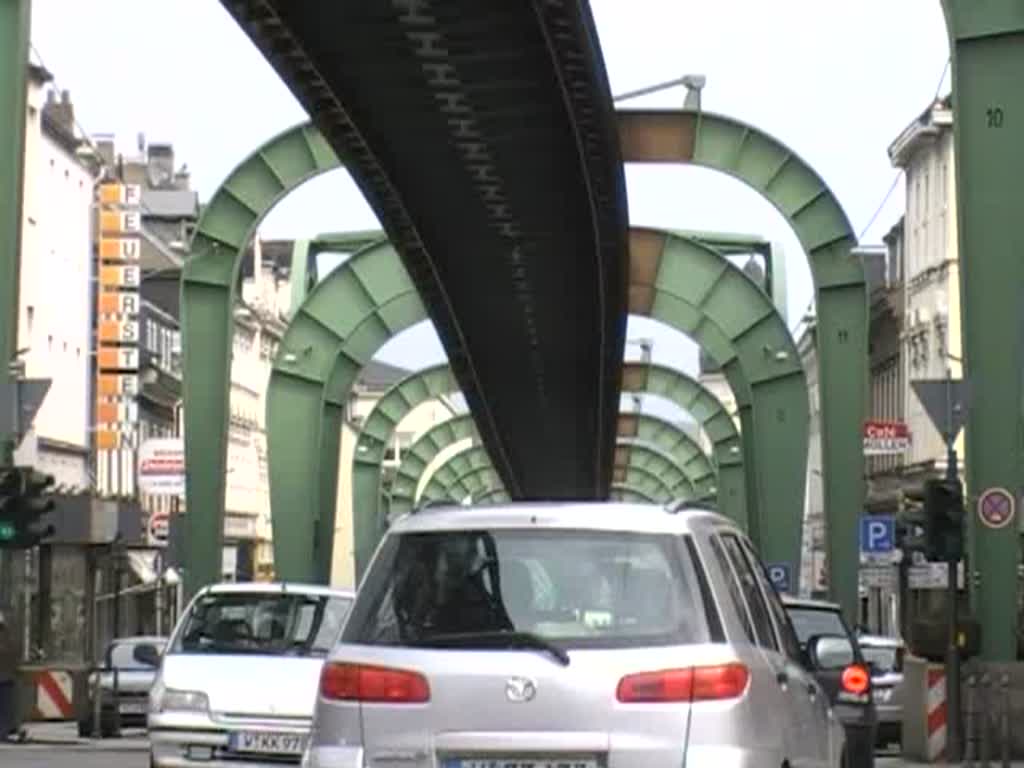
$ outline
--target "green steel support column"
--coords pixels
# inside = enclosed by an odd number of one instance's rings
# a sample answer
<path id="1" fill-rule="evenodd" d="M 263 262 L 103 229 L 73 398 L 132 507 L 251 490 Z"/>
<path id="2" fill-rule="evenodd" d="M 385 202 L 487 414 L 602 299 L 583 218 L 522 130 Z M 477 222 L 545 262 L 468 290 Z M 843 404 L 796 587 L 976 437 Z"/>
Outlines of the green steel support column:
<path id="1" fill-rule="evenodd" d="M 240 262 L 260 222 L 280 199 L 309 179 L 340 166 L 337 157 L 317 131 L 306 123 L 277 135 L 256 150 L 233 170 L 202 211 L 182 273 L 181 306 L 186 472 L 185 554 L 184 585 L 187 596 L 221 578 L 225 483 L 235 289 Z"/>
<path id="2" fill-rule="evenodd" d="M 290 293 L 289 318 L 293 317 L 315 284 L 315 274 L 311 274 L 310 263 L 311 240 L 306 239 L 298 239 L 293 241 L 292 254 L 289 281 Z"/>
<path id="3" fill-rule="evenodd" d="M 613 483 L 611 487 L 613 500 L 629 503 L 634 503 L 653 504 L 658 502 L 651 497 L 644 491 L 626 483 Z"/>
<path id="4" fill-rule="evenodd" d="M 0 466 L 13 462 L 15 424 L 7 424 L 11 419 L 11 404 L 5 397 L 13 397 L 13 383 L 10 378 L 9 365 L 17 350 L 18 295 L 23 185 L 23 176 L 30 22 L 30 0 L 0 0 L 0 230 L 0 406 L 4 411 L 0 418 Z"/>
<path id="5" fill-rule="evenodd" d="M 857 525 L 864 503 L 864 462 L 861 438 L 867 403 L 867 297 L 863 266 L 852 252 L 857 240 L 844 211 L 825 181 L 793 151 L 760 129 L 731 118 L 704 111 L 628 111 L 619 111 L 619 130 L 624 162 L 691 164 L 720 171 L 748 185 L 766 199 L 787 219 L 805 250 L 814 280 L 819 321 L 818 350 L 821 409 L 824 496 L 829 547 L 829 581 L 832 594 L 852 621 L 858 605 Z M 781 532 L 764 522 L 778 514 L 797 515 L 796 510 L 765 509 L 758 527 L 757 514 L 751 517 L 765 539 L 761 548 L 766 560 L 775 560 L 764 547 Z M 784 482 L 770 472 L 758 470 L 757 481 L 766 501 Z M 776 446 L 769 457 L 777 463 L 780 453 L 800 450 L 793 444 L 781 450 Z M 802 529 L 802 503 L 797 521 L 788 524 Z M 760 499 L 748 485 L 748 502 Z M 755 408 L 754 423 L 757 427 L 759 408 Z M 768 399 L 782 395 L 776 391 Z M 794 562 L 793 573 L 800 570 Z"/>
<path id="6" fill-rule="evenodd" d="M 1024 115 L 1024 9 L 1020 0 L 943 0 L 952 52 L 954 121 L 963 350 L 971 403 L 966 422 L 967 494 L 974 500 L 991 488 L 1004 488 L 1020 503 L 1022 486 L 1022 366 L 1024 362 L 1024 229 L 1021 225 L 1020 187 L 1024 174 L 1024 151 L 1021 144 Z M 986 661 L 1003 662 L 1016 659 L 1018 566 L 1020 554 L 1020 509 L 1012 523 L 999 529 L 980 525 L 974 502 L 967 502 L 973 611 L 981 624 L 981 655 Z"/>

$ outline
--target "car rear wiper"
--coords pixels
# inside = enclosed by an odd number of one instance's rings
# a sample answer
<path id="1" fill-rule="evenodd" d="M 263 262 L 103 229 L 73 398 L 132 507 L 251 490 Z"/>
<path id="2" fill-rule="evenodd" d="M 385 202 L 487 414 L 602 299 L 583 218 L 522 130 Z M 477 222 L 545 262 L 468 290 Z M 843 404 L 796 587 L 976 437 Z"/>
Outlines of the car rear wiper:
<path id="1" fill-rule="evenodd" d="M 497 630 L 476 632 L 435 634 L 415 641 L 415 645 L 431 647 L 468 647 L 481 646 L 486 647 L 541 650 L 551 655 L 563 666 L 569 666 L 570 656 L 565 649 L 533 633 L 518 631 Z"/>

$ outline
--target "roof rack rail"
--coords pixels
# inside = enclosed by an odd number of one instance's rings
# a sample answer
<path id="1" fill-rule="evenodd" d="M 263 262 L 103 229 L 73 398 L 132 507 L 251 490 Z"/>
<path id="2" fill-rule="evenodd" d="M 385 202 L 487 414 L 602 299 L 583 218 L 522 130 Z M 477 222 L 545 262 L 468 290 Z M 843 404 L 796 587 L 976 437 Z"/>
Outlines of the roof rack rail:
<path id="1" fill-rule="evenodd" d="M 428 499 L 414 506 L 414 507 L 409 514 L 414 515 L 434 507 L 443 507 L 452 506 L 452 502 L 448 500 Z"/>
<path id="2" fill-rule="evenodd" d="M 666 512 L 670 514 L 676 514 L 685 509 L 693 509 L 717 512 L 718 510 L 717 502 L 713 500 L 705 498 L 699 499 L 677 499 L 670 502 L 665 505 Z"/>

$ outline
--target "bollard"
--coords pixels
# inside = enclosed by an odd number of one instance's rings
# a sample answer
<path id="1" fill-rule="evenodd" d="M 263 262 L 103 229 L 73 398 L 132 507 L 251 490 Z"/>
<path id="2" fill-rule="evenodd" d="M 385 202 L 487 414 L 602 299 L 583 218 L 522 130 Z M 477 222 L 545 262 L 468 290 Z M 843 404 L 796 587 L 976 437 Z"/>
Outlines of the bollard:
<path id="1" fill-rule="evenodd" d="M 964 768 L 974 768 L 974 762 L 977 757 L 977 682 L 975 674 L 971 672 L 968 676 L 966 683 L 965 712 L 965 735 Z"/>
<path id="2" fill-rule="evenodd" d="M 982 694 L 981 698 L 980 719 L 981 726 L 980 735 L 979 765 L 983 768 L 989 768 L 991 755 L 990 733 L 991 729 L 991 720 L 990 716 L 991 706 L 991 678 L 987 670 L 981 677 L 981 688 Z"/>
<path id="3" fill-rule="evenodd" d="M 1002 768 L 1010 768 L 1010 699 L 1010 678 L 1008 673 L 1003 673 L 1000 680 L 1000 734 L 1001 762 Z"/>
<path id="4" fill-rule="evenodd" d="M 113 683 L 113 719 L 112 734 L 115 738 L 119 738 L 121 734 L 120 701 L 119 672 L 118 667 L 112 665 Z"/>
<path id="5" fill-rule="evenodd" d="M 94 670 L 97 676 L 97 680 L 93 697 L 93 710 L 92 714 L 93 718 L 93 728 L 92 735 L 93 739 L 102 738 L 102 734 L 102 671 L 99 667 Z"/>

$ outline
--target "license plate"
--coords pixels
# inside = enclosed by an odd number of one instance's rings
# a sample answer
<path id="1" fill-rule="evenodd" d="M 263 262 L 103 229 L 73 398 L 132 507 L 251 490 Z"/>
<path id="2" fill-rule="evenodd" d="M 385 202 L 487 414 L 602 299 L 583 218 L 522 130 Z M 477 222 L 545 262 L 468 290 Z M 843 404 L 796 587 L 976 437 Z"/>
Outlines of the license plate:
<path id="1" fill-rule="evenodd" d="M 147 703 L 142 701 L 137 702 L 124 702 L 119 705 L 119 711 L 123 714 L 144 714 L 147 710 Z"/>
<path id="2" fill-rule="evenodd" d="M 230 749 L 235 752 L 289 755 L 302 755 L 304 748 L 304 737 L 296 734 L 265 732 L 235 732 L 230 735 L 229 744 Z"/>
<path id="3" fill-rule="evenodd" d="M 516 758 L 456 758 L 446 759 L 443 763 L 443 768 L 598 768 L 598 762 L 594 759 L 566 758 L 529 758 L 520 757 Z"/>

